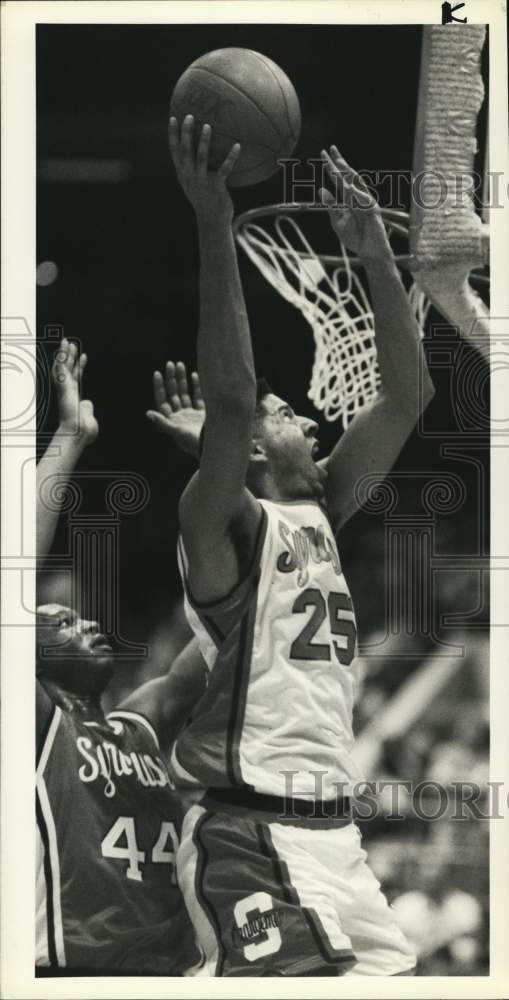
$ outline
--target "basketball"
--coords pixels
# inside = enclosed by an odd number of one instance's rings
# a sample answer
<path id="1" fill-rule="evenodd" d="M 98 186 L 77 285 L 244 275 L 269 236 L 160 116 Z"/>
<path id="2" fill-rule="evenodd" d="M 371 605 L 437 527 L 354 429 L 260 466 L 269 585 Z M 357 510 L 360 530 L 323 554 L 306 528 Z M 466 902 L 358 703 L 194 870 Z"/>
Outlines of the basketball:
<path id="1" fill-rule="evenodd" d="M 241 154 L 228 181 L 230 186 L 244 186 L 256 184 L 272 176 L 278 168 L 278 159 L 290 157 L 299 138 L 301 117 L 297 94 L 289 78 L 279 66 L 266 56 L 249 49 L 225 48 L 207 53 L 191 64 L 178 80 L 171 97 L 170 112 L 181 123 L 186 114 L 192 114 L 195 119 L 195 142 L 204 123 L 212 126 L 212 137 L 209 155 L 209 167 L 216 170 L 223 161 L 234 142 L 241 142 Z"/>

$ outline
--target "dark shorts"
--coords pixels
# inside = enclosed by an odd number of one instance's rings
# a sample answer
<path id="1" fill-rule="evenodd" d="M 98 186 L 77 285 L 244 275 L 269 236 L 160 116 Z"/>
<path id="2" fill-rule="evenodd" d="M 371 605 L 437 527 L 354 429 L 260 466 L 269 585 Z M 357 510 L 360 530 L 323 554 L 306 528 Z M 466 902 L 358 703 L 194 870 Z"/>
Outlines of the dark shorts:
<path id="1" fill-rule="evenodd" d="M 411 970 L 415 958 L 398 927 L 378 883 L 366 864 L 357 827 L 352 822 L 322 824 L 316 830 L 310 821 L 290 825 L 277 823 L 277 817 L 209 809 L 200 804 L 192 807 L 185 817 L 178 857 L 178 880 L 207 961 L 201 973 L 210 976 L 260 976 L 318 974 L 341 975 L 355 968 L 362 975 L 393 975 Z"/>

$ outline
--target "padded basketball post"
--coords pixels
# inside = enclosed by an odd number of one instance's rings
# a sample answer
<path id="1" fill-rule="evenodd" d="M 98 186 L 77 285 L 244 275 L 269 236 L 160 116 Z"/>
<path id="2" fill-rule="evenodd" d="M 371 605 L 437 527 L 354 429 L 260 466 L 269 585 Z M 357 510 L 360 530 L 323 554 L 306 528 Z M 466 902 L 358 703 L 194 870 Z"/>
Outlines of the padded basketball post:
<path id="1" fill-rule="evenodd" d="M 478 114 L 484 98 L 484 88 L 480 72 L 480 58 L 485 36 L 485 27 L 481 25 L 462 25 L 457 27 L 427 26 L 424 30 L 413 170 L 413 192 L 410 227 L 410 250 L 421 261 L 432 267 L 462 258 L 481 263 L 484 258 L 482 222 L 475 212 L 472 194 L 474 159 L 477 148 L 476 135 Z"/>
<path id="2" fill-rule="evenodd" d="M 478 347 L 487 354 L 487 309 L 468 281 L 470 270 L 488 262 L 488 230 L 474 208 L 474 159 L 477 149 L 477 119 L 484 97 L 484 87 L 480 70 L 480 60 L 486 32 L 485 25 L 424 26 L 413 169 L 412 202 L 410 220 L 410 250 L 416 266 L 414 280 L 445 316 L 467 336 L 473 337 Z"/>

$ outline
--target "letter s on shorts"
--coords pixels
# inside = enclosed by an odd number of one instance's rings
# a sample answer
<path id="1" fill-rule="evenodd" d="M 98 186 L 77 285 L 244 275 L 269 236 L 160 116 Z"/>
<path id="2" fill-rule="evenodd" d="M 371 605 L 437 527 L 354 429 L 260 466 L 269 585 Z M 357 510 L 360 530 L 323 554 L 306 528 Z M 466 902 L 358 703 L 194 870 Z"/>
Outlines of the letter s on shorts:
<path id="1" fill-rule="evenodd" d="M 262 914 L 273 910 L 274 906 L 272 898 L 268 892 L 258 891 L 237 902 L 234 908 L 234 918 L 239 931 Z M 244 956 L 247 961 L 251 962 L 277 952 L 281 948 L 282 940 L 278 927 L 265 927 L 260 936 L 260 941 L 255 939 L 249 943 L 244 945 Z"/>

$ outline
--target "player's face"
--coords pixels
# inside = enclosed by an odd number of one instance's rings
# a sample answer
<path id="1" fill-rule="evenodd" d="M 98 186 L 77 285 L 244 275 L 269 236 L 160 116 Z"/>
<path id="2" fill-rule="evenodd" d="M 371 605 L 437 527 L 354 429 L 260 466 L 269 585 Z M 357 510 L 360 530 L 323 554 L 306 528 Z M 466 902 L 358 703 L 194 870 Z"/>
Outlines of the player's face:
<path id="1" fill-rule="evenodd" d="M 38 607 L 37 648 L 37 669 L 39 677 L 54 681 L 69 691 L 82 694 L 102 691 L 113 674 L 113 650 L 95 622 L 81 619 L 74 610 L 57 604 L 50 604 Z"/>
<path id="2" fill-rule="evenodd" d="M 256 438 L 263 447 L 273 476 L 285 498 L 296 499 L 311 497 L 316 498 L 323 496 L 326 473 L 317 463 L 319 448 L 317 437 L 318 427 L 317 423 L 310 419 L 296 415 L 291 407 L 287 402 L 272 393 L 263 398 L 261 405 L 263 416 Z"/>

